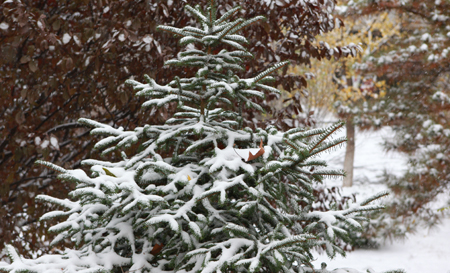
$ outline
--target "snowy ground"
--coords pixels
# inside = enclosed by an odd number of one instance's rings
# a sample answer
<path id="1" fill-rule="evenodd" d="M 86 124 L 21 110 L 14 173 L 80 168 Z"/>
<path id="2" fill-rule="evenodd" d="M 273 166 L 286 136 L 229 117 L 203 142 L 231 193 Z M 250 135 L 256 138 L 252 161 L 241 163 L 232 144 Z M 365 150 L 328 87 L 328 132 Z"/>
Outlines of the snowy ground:
<path id="1" fill-rule="evenodd" d="M 403 174 L 406 169 L 407 157 L 401 154 L 393 152 L 385 152 L 381 144 L 383 143 L 384 139 L 389 139 L 393 137 L 393 133 L 390 127 L 384 127 L 377 131 L 364 131 L 362 132 L 356 131 L 355 144 L 354 181 L 360 183 L 377 181 L 384 171 L 397 175 Z M 330 167 L 341 168 L 343 167 L 345 152 L 345 146 L 322 157 L 329 163 Z M 345 136 L 345 130 L 341 130 L 332 137 L 338 137 Z"/>
<path id="2" fill-rule="evenodd" d="M 346 258 L 340 257 L 330 260 L 325 254 L 321 255 L 317 254 L 317 259 L 314 264 L 317 269 L 323 261 L 328 264 L 327 269 L 350 267 L 365 272 L 369 267 L 376 272 L 382 272 L 395 269 L 403 269 L 408 273 L 450 273 L 450 217 L 438 227 L 431 230 L 423 229 L 414 234 L 409 235 L 408 239 L 403 242 L 396 242 L 385 245 L 376 250 L 358 250 L 347 254 Z M 380 176 L 385 170 L 400 176 L 405 171 L 407 160 L 405 156 L 393 152 L 387 153 L 383 151 L 381 144 L 384 138 L 392 137 L 392 132 L 388 126 L 377 132 L 357 132 L 356 137 L 355 166 L 354 175 L 356 184 L 352 187 L 344 189 L 344 194 L 356 193 L 359 200 L 364 199 L 364 197 L 383 190 L 385 186 L 379 183 L 370 183 L 374 181 L 380 181 Z M 345 151 L 345 146 L 333 152 L 322 157 L 328 161 L 331 167 L 342 168 Z M 442 207 L 442 202 L 448 199 L 448 193 L 436 204 L 436 208 Z M 335 184 L 341 185 L 343 181 L 326 181 L 331 185 Z M 339 135 L 345 135 L 345 132 L 340 132 Z"/>

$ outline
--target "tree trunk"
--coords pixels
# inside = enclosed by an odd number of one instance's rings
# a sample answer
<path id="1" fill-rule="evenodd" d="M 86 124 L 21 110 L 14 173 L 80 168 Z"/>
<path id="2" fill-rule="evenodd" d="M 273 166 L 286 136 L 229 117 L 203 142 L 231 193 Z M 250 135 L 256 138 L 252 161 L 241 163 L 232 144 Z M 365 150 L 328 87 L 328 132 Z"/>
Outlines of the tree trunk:
<path id="1" fill-rule="evenodd" d="M 346 123 L 347 142 L 345 158 L 344 163 L 344 170 L 346 174 L 343 181 L 343 187 L 351 187 L 353 184 L 353 173 L 354 163 L 355 141 L 355 127 L 350 117 L 348 117 Z"/>

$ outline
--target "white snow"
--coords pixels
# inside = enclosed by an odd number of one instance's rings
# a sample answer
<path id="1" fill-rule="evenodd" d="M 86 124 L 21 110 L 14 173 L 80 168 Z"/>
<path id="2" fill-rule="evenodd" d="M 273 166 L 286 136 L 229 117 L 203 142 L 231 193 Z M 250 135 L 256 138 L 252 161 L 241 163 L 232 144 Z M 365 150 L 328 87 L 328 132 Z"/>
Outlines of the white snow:
<path id="1" fill-rule="evenodd" d="M 43 149 L 47 148 L 50 143 L 48 140 L 44 140 L 41 145 L 41 146 Z"/>
<path id="2" fill-rule="evenodd" d="M 50 142 L 53 147 L 57 149 L 59 149 L 59 145 L 58 141 L 56 137 L 52 136 L 50 139 Z"/>
<path id="3" fill-rule="evenodd" d="M 365 272 L 369 269 L 379 272 L 397 269 L 402 269 L 409 273 L 421 273 L 425 272 L 442 273 L 450 273 L 450 217 L 444 217 L 442 224 L 432 229 L 425 228 L 419 229 L 416 234 L 409 234 L 405 241 L 396 241 L 382 245 L 379 249 L 359 250 L 347 253 L 347 257 L 337 257 L 331 260 L 324 254 L 315 254 L 316 261 L 312 263 L 316 268 L 320 268 L 321 263 L 326 262 L 328 271 L 337 268 L 353 268 L 361 272 Z M 385 185 L 371 182 L 378 180 L 384 169 L 400 176 L 406 169 L 406 156 L 393 152 L 387 153 L 383 151 L 381 144 L 383 138 L 392 137 L 392 131 L 390 127 L 385 127 L 375 132 L 356 132 L 355 168 L 354 172 L 355 184 L 352 188 L 343 188 L 343 195 L 355 193 L 358 200 L 362 200 L 369 196 L 386 189 Z M 325 156 L 330 162 L 333 167 L 342 167 L 345 150 L 345 146 L 334 152 Z M 433 209 L 446 207 L 449 193 L 447 192 L 440 195 L 438 200 L 429 206 Z M 341 185 L 343 180 L 327 180 L 326 185 Z M 338 135 L 346 135 L 342 130 Z"/>
<path id="4" fill-rule="evenodd" d="M 442 273 L 450 273 L 450 248 L 449 244 L 450 240 L 450 218 L 446 218 L 441 225 L 434 229 L 430 230 L 421 230 L 416 234 L 410 235 L 405 242 L 396 242 L 381 247 L 375 250 L 359 250 L 348 253 L 346 258 L 338 257 L 330 261 L 325 255 L 320 255 L 314 263 L 317 268 L 323 262 L 327 263 L 327 269 L 347 267 L 351 267 L 364 272 L 369 268 L 373 269 L 376 272 L 382 272 L 395 269 L 402 269 L 409 273 L 421 273 L 425 272 Z"/>
<path id="5" fill-rule="evenodd" d="M 69 43 L 72 37 L 67 33 L 66 32 L 63 36 L 63 43 L 65 44 Z"/>
<path id="6" fill-rule="evenodd" d="M 143 41 L 148 44 L 150 44 L 153 40 L 153 39 L 150 35 L 146 35 L 143 37 Z"/>
<path id="7" fill-rule="evenodd" d="M 425 51 L 429 50 L 428 49 L 428 45 L 427 44 L 423 44 L 420 46 L 420 50 Z"/>
<path id="8" fill-rule="evenodd" d="M 0 24 L 0 29 L 5 30 L 7 30 L 9 28 L 9 24 L 5 23 L 7 22 L 3 22 L 1 23 Z"/>
<path id="9" fill-rule="evenodd" d="M 35 145 L 39 146 L 41 143 L 41 138 L 39 137 L 35 137 L 34 141 L 35 143 Z"/>
<path id="10" fill-rule="evenodd" d="M 382 146 L 383 140 L 392 138 L 394 133 L 390 127 L 384 127 L 377 131 L 362 131 L 356 130 L 355 139 L 354 179 L 354 181 L 359 182 L 378 181 L 380 176 L 386 171 L 398 176 L 404 173 L 407 167 L 407 159 L 406 155 L 393 152 L 386 152 Z M 333 152 L 321 156 L 322 159 L 326 160 L 329 166 L 335 168 L 342 168 L 345 155 L 345 144 L 343 147 Z M 332 136 L 335 138 L 346 136 L 345 130 L 341 130 Z M 341 186 L 342 182 L 336 182 Z"/>
<path id="11" fill-rule="evenodd" d="M 422 35 L 421 40 L 424 41 L 429 41 L 431 39 L 431 35 L 428 33 L 426 33 Z"/>
<path id="12" fill-rule="evenodd" d="M 81 42 L 79 38 L 75 35 L 74 34 L 73 38 L 76 44 L 81 47 Z"/>

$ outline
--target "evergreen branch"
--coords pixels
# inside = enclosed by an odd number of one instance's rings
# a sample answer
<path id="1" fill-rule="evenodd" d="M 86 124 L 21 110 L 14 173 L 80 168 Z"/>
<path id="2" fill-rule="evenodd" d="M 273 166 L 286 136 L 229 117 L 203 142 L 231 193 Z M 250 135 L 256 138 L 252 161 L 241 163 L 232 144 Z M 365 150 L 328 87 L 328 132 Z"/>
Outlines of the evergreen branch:
<path id="1" fill-rule="evenodd" d="M 184 37 L 179 40 L 179 44 L 183 46 L 196 42 L 201 42 L 201 40 L 195 37 L 191 36 L 186 36 Z M 169 61 L 165 63 L 165 65 L 169 65 L 170 64 Z"/>
<path id="2" fill-rule="evenodd" d="M 214 0 L 210 0 L 210 12 L 209 10 L 210 19 L 209 17 L 210 21 L 209 22 L 211 27 L 212 27 L 215 20 L 215 11 L 216 13 L 214 2 L 215 2 Z"/>
<path id="3" fill-rule="evenodd" d="M 189 33 L 184 32 L 182 29 L 180 29 L 173 27 L 160 25 L 155 29 L 163 31 L 170 33 L 174 35 L 185 36 L 189 36 Z"/>
<path id="4" fill-rule="evenodd" d="M 284 142 L 287 144 L 293 149 L 298 151 L 298 149 L 294 143 L 287 139 L 284 139 Z"/>
<path id="5" fill-rule="evenodd" d="M 310 130 L 305 131 L 303 128 L 296 128 L 289 130 L 285 133 L 289 135 L 289 138 L 295 140 L 295 139 L 311 137 L 318 135 L 323 133 L 325 129 L 323 128 L 318 128 Z"/>
<path id="6" fill-rule="evenodd" d="M 254 84 L 255 84 L 273 72 L 291 63 L 289 61 L 285 61 L 280 63 L 279 63 L 261 73 L 254 78 L 253 79 Z"/>
<path id="7" fill-rule="evenodd" d="M 248 229 L 242 226 L 234 224 L 235 223 L 228 223 L 227 225 L 223 227 L 223 230 L 227 230 L 237 235 L 243 234 L 248 235 L 250 235 L 250 233 Z"/>
<path id="8" fill-rule="evenodd" d="M 185 8 L 188 11 L 193 15 L 199 19 L 201 23 L 206 23 L 208 22 L 206 17 L 198 10 L 194 8 L 189 5 L 186 5 Z"/>
<path id="9" fill-rule="evenodd" d="M 256 17 L 246 21 L 241 25 L 240 26 L 239 28 L 232 30 L 232 33 L 235 33 L 248 26 L 256 22 L 264 20 L 265 22 L 266 18 L 263 16 L 258 16 Z"/>
<path id="10" fill-rule="evenodd" d="M 313 176 L 317 175 L 324 176 L 333 177 L 337 177 L 344 176 L 344 172 L 341 170 L 328 170 L 324 169 L 326 170 L 319 170 L 314 172 L 313 175 Z"/>
<path id="11" fill-rule="evenodd" d="M 90 119 L 85 118 L 81 118 L 76 121 L 80 124 L 90 127 L 97 128 L 104 128 L 105 126 L 105 125 L 96 121 L 94 121 Z"/>
<path id="12" fill-rule="evenodd" d="M 264 254 L 269 251 L 282 248 L 286 246 L 301 242 L 305 242 L 309 240 L 314 240 L 318 239 L 315 236 L 307 234 L 303 234 L 301 235 L 293 236 L 277 242 L 272 243 L 261 251 L 261 254 Z"/>
<path id="13" fill-rule="evenodd" d="M 346 142 L 348 140 L 344 137 L 343 137 L 336 139 L 324 144 L 324 145 L 321 146 L 316 148 L 316 149 L 311 152 L 310 151 L 310 155 L 315 155 L 329 149 L 337 146 Z"/>
<path id="14" fill-rule="evenodd" d="M 243 23 L 244 21 L 244 20 L 240 18 L 241 19 L 236 20 L 233 24 L 231 24 L 220 33 L 218 35 L 218 39 L 219 41 L 223 39 L 222 38 L 226 35 L 235 27 Z"/>
<path id="15" fill-rule="evenodd" d="M 327 165 L 326 161 L 324 160 L 311 160 L 307 162 L 304 162 L 306 163 L 302 166 L 319 166 L 326 167 Z"/>
<path id="16" fill-rule="evenodd" d="M 193 49 L 191 50 L 178 53 L 178 58 L 179 58 L 191 55 L 196 54 L 203 56 L 204 56 L 208 55 L 204 52 L 200 50 L 195 50 Z"/>
<path id="17" fill-rule="evenodd" d="M 383 192 L 380 192 L 373 196 L 369 198 L 368 198 L 359 204 L 361 204 L 361 206 L 364 206 L 372 202 L 373 201 L 385 196 L 389 195 L 389 192 L 385 191 L 381 191 Z"/>
<path id="18" fill-rule="evenodd" d="M 247 44 L 248 44 L 248 40 L 244 37 L 240 35 L 230 34 L 228 34 L 224 37 L 228 40 L 233 41 L 238 43 Z"/>
<path id="19" fill-rule="evenodd" d="M 257 83 L 255 86 L 267 91 L 271 92 L 275 94 L 281 94 L 281 92 L 276 88 L 269 86 L 263 84 Z"/>
<path id="20" fill-rule="evenodd" d="M 223 38 L 222 42 L 231 46 L 240 50 L 245 51 L 247 51 L 245 50 L 247 49 L 238 43 L 230 40 L 224 39 Z"/>
<path id="21" fill-rule="evenodd" d="M 310 153 L 325 140 L 332 134 L 344 126 L 345 123 L 341 122 L 340 122 L 333 124 L 331 127 L 326 129 L 325 133 L 321 134 L 313 147 L 309 149 Z"/>
<path id="22" fill-rule="evenodd" d="M 218 25 L 225 21 L 232 16 L 238 11 L 241 9 L 241 6 L 238 6 L 228 11 L 220 18 L 215 21 L 215 25 Z"/>
<path id="23" fill-rule="evenodd" d="M 40 195 L 36 196 L 36 200 L 37 200 L 57 205 L 70 210 L 75 208 L 75 207 L 79 205 L 75 202 L 71 201 L 67 199 L 61 199 L 46 195 Z M 48 212 L 41 217 L 41 219 L 44 217 L 53 218 L 53 215 L 52 217 L 48 217 L 48 213 L 49 214 L 54 212 Z"/>
<path id="24" fill-rule="evenodd" d="M 90 166 L 99 165 L 105 167 L 114 167 L 117 165 L 114 163 L 112 163 L 108 161 L 104 161 L 92 159 L 84 159 L 86 160 L 82 160 L 81 163 L 82 166 Z"/>
<path id="25" fill-rule="evenodd" d="M 36 159 L 35 164 L 44 166 L 45 167 L 50 169 L 59 173 L 67 173 L 67 170 L 50 162 L 47 161 L 37 160 Z"/>
<path id="26" fill-rule="evenodd" d="M 195 35 L 197 35 L 201 37 L 202 36 L 207 35 L 207 32 L 204 31 L 198 28 L 188 26 L 181 29 L 184 31 L 189 32 Z"/>

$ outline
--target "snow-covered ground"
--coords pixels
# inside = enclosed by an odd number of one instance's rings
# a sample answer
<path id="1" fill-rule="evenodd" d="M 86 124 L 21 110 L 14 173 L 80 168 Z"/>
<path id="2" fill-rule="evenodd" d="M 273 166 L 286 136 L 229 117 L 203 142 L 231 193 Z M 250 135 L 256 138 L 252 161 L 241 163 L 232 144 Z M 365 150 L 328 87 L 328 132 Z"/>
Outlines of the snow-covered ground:
<path id="1" fill-rule="evenodd" d="M 386 152 L 381 145 L 385 139 L 391 139 L 393 136 L 393 130 L 389 127 L 384 127 L 377 131 L 365 131 L 361 132 L 357 130 L 355 136 L 355 149 L 354 172 L 354 181 L 360 183 L 377 181 L 384 171 L 397 175 L 401 175 L 405 172 L 407 165 L 407 156 L 394 152 Z M 345 146 L 321 157 L 329 162 L 329 167 L 342 168 L 345 155 Z M 341 130 L 332 136 L 337 137 L 345 136 L 345 130 Z"/>
<path id="2" fill-rule="evenodd" d="M 319 268 L 322 262 L 328 263 L 327 269 L 350 267 L 365 272 L 369 267 L 376 272 L 382 272 L 395 269 L 402 269 L 409 273 L 450 273 L 450 219 L 444 219 L 443 223 L 435 229 L 429 230 L 421 230 L 414 235 L 410 235 L 408 239 L 403 242 L 395 242 L 391 244 L 385 245 L 375 250 L 358 250 L 348 253 L 346 257 L 338 257 L 332 260 L 328 259 L 325 255 L 318 255 L 314 265 Z"/>
<path id="3" fill-rule="evenodd" d="M 328 264 L 327 269 L 350 267 L 365 272 L 370 268 L 377 272 L 382 272 L 395 269 L 402 269 L 409 273 L 450 273 L 450 218 L 443 220 L 441 225 L 431 230 L 423 229 L 414 234 L 410 234 L 407 240 L 402 242 L 398 241 L 387 244 L 375 250 L 358 250 L 348 253 L 346 258 L 340 257 L 331 260 L 325 255 L 316 254 L 317 259 L 314 264 L 317 269 L 323 261 Z M 356 132 L 355 168 L 354 172 L 355 184 L 352 188 L 344 188 L 343 194 L 356 193 L 359 200 L 385 189 L 385 185 L 378 183 L 369 183 L 375 181 L 379 182 L 384 170 L 400 176 L 406 169 L 407 158 L 403 155 L 393 152 L 385 153 L 381 145 L 383 138 L 392 137 L 392 131 L 388 126 L 376 132 Z M 345 151 L 345 146 L 321 158 L 328 160 L 331 167 L 342 168 Z M 437 209 L 448 199 L 448 193 L 435 204 Z M 330 181 L 325 182 L 330 185 L 341 185 L 342 181 Z M 339 136 L 343 136 L 346 132 L 340 131 Z"/>

